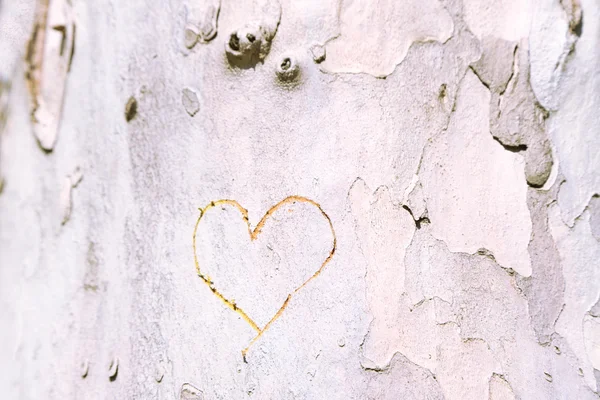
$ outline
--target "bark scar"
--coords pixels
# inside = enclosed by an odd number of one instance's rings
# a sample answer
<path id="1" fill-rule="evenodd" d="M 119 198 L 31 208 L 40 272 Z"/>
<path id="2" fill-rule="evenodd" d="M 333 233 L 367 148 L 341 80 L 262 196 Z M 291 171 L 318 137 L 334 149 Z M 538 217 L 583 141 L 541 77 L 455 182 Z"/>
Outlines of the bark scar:
<path id="1" fill-rule="evenodd" d="M 68 0 L 38 0 L 33 30 L 27 49 L 25 60 L 27 65 L 25 75 L 31 98 L 31 118 L 34 134 L 41 148 L 47 152 L 52 152 L 58 133 L 66 89 L 66 80 L 71 67 L 75 51 L 75 32 L 76 28 L 72 6 Z"/>

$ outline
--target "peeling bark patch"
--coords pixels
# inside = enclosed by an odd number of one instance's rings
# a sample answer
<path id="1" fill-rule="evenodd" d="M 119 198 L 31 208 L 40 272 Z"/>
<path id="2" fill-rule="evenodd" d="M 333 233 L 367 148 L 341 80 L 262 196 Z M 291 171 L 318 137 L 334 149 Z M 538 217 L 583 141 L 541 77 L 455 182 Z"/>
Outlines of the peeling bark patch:
<path id="1" fill-rule="evenodd" d="M 501 39 L 491 36 L 486 36 L 481 40 L 482 50 L 482 54 L 480 59 L 476 62 L 472 64 L 472 68 L 484 85 L 494 92 L 503 93 L 513 73 L 513 62 L 517 43 Z"/>
<path id="2" fill-rule="evenodd" d="M 454 27 L 452 19 L 446 10 L 438 0 L 419 0 L 375 2 L 368 0 L 360 0 L 349 2 L 342 2 L 340 16 L 341 35 L 327 43 L 327 58 L 323 63 L 324 70 L 334 73 L 365 73 L 378 77 L 388 77 L 405 58 L 409 48 L 415 42 L 435 41 L 444 42 L 450 38 Z"/>
<path id="3" fill-rule="evenodd" d="M 508 385 L 514 393 L 514 398 L 527 398 L 534 387 L 540 398 L 594 398 L 576 374 L 568 344 L 554 341 L 546 346 L 540 346 L 533 336 L 530 326 L 530 313 L 524 298 L 514 284 L 514 278 L 504 273 L 494 261 L 484 256 L 450 252 L 445 244 L 432 236 L 433 224 L 416 232 L 405 258 L 406 276 L 405 280 L 406 292 L 415 309 L 403 320 L 399 334 L 406 336 L 398 350 L 408 358 L 434 373 L 448 399 L 477 399 L 488 398 L 488 382 L 493 374 L 498 375 L 489 385 L 494 385 L 494 380 L 504 378 L 508 384 L 499 383 L 499 394 L 508 392 Z M 551 372 L 556 381 L 560 377 L 561 385 L 548 386 L 544 379 L 543 371 Z M 563 350 L 562 356 L 557 356 L 552 348 L 558 344 Z M 436 310 L 425 312 L 432 298 Z M 429 349 L 434 349 L 435 353 L 429 358 Z M 412 317 L 416 313 L 421 313 L 421 318 Z M 540 293 L 541 301 L 546 294 Z"/>
<path id="4" fill-rule="evenodd" d="M 415 225 L 409 213 L 399 205 L 394 205 L 388 189 L 383 186 L 373 193 L 362 179 L 357 179 L 350 188 L 347 199 L 355 227 L 355 234 L 366 265 L 367 300 L 373 317 L 368 333 L 362 346 L 365 357 L 374 363 L 374 368 L 379 368 L 389 363 L 393 355 L 402 342 L 402 336 L 395 333 L 407 319 L 408 308 L 404 303 L 404 260 L 406 249 L 409 245 L 415 231 Z"/>
<path id="5" fill-rule="evenodd" d="M 200 26 L 199 35 L 201 41 L 205 43 L 210 41 L 216 36 L 217 32 L 217 26 L 218 18 L 220 7 L 220 1 L 217 7 L 213 5 L 209 6 L 207 11 L 203 22 Z"/>
<path id="6" fill-rule="evenodd" d="M 531 325 L 540 344 L 548 344 L 551 340 L 551 336 L 555 331 L 555 323 L 563 307 L 565 283 L 562 270 L 560 257 L 555 243 L 550 232 L 548 221 L 548 207 L 554 200 L 558 191 L 558 185 L 554 185 L 549 191 L 528 189 L 527 200 L 532 219 L 532 234 L 528 249 L 532 262 L 533 275 L 529 278 L 517 277 L 517 283 L 523 292 L 527 300 L 530 313 Z"/>
<path id="7" fill-rule="evenodd" d="M 204 3 L 190 2 L 187 8 L 186 26 L 184 30 L 184 44 L 188 49 L 192 49 L 198 42 L 207 43 L 211 41 L 216 37 L 218 29 L 218 22 L 221 6 L 221 0 L 213 0 Z"/>
<path id="8" fill-rule="evenodd" d="M 589 313 L 583 318 L 583 329 L 584 339 L 587 355 L 592 365 L 595 370 L 600 370 L 600 317 L 592 315 Z"/>
<path id="9" fill-rule="evenodd" d="M 192 117 L 199 111 L 200 106 L 196 92 L 191 89 L 185 88 L 182 92 L 182 103 L 187 113 Z"/>
<path id="10" fill-rule="evenodd" d="M 41 0 L 38 4 L 33 31 L 28 47 L 26 57 L 27 68 L 26 77 L 31 98 L 31 118 L 34 134 L 41 148 L 45 151 L 52 151 L 56 141 L 61 120 L 68 73 L 70 69 L 75 49 L 75 26 L 71 4 L 66 0 Z"/>
<path id="11" fill-rule="evenodd" d="M 261 336 L 283 313 L 292 297 L 318 276 L 333 257 L 336 247 L 336 236 L 331 220 L 318 203 L 302 196 L 290 196 L 270 208 L 252 230 L 247 211 L 235 200 L 220 200 L 209 203 L 206 207 L 199 209 L 200 213 L 195 226 L 193 236 L 193 246 L 196 271 L 199 277 L 220 300 L 244 319 L 258 334 L 242 352 L 245 362 L 248 350 Z M 220 287 L 224 287 L 223 292 L 217 289 L 211 277 L 199 269 L 201 265 L 197 242 L 203 247 L 202 257 L 209 257 L 213 251 L 211 246 L 205 245 L 217 235 L 212 231 L 206 232 L 200 232 L 201 222 L 210 211 L 220 210 L 226 212 L 228 207 L 241 214 L 251 242 L 256 241 L 265 227 L 267 220 L 276 214 L 282 219 L 280 209 L 289 208 L 287 215 L 293 214 L 296 205 L 303 205 L 309 208 L 316 209 L 317 213 L 326 221 L 326 228 L 331 236 L 331 247 L 326 257 L 316 271 L 307 270 L 303 277 L 294 274 L 282 279 L 286 280 L 292 278 L 293 282 L 282 282 L 280 277 L 274 282 L 279 283 L 266 293 L 261 284 L 267 284 L 272 278 L 274 272 L 269 272 L 270 276 L 256 279 L 246 273 L 242 278 L 237 271 L 227 277 L 229 278 L 219 283 Z M 224 270 L 215 269 L 215 265 L 208 265 L 207 269 L 220 272 L 223 276 L 227 276 L 227 270 L 232 268 L 225 264 Z M 317 230 L 319 242 L 323 242 L 325 230 Z M 293 289 L 287 294 L 281 293 L 281 286 Z M 252 316 L 241 308 L 248 309 L 247 304 L 252 310 Z M 283 304 L 272 304 L 282 298 L 284 299 Z M 262 292 L 261 298 L 256 298 L 256 291 Z M 241 297 L 237 301 L 232 299 L 232 295 Z M 246 289 L 250 290 L 250 297 L 245 294 Z M 217 256 L 214 262 L 218 263 L 221 256 Z M 242 279 L 241 284 L 231 281 Z M 202 237 L 201 242 L 197 241 L 198 236 Z M 276 310 L 275 314 L 270 314 L 271 310 Z M 289 243 L 294 247 L 299 244 Z M 238 245 L 237 252 L 242 247 Z M 314 221 L 311 225 L 317 225 Z M 302 213 L 301 208 L 297 211 Z M 220 247 L 225 245 L 221 242 Z M 220 230 L 228 228 L 217 228 Z"/>
<path id="12" fill-rule="evenodd" d="M 534 2 L 521 0 L 494 0 L 490 1 L 468 0 L 464 0 L 464 18 L 471 31 L 480 39 L 490 35 L 504 40 L 513 41 L 517 41 L 527 36 L 529 32 L 530 24 L 533 12 L 533 6 Z"/>
<path id="13" fill-rule="evenodd" d="M 554 162 L 550 142 L 545 131 L 545 122 L 548 115 L 539 105 L 530 85 L 529 61 L 527 41 L 523 40 L 518 46 L 514 47 L 514 61 L 508 71 L 504 71 L 503 77 L 507 78 L 507 72 L 510 71 L 509 79 L 505 84 L 503 79 L 490 79 L 492 89 L 490 123 L 490 130 L 493 136 L 507 151 L 522 152 L 526 160 L 525 173 L 528 184 L 533 187 L 540 188 L 546 183 L 552 171 L 552 167 Z M 485 50 L 486 54 L 494 54 L 499 51 L 493 46 L 488 46 Z M 505 49 L 505 57 L 507 57 L 511 47 Z"/>
<path id="14" fill-rule="evenodd" d="M 569 13 L 574 2 L 570 0 L 563 1 L 537 2 L 536 9 L 532 22 L 529 40 L 531 64 L 531 84 L 540 103 L 546 109 L 554 111 L 558 109 L 565 92 L 560 87 L 565 75 L 570 56 L 579 37 L 572 32 L 571 24 L 573 20 Z"/>
<path id="15" fill-rule="evenodd" d="M 570 63 L 569 71 L 573 73 L 561 88 L 567 96 L 561 109 L 549 117 L 549 131 L 559 162 L 560 169 L 566 180 L 561 186 L 558 195 L 558 200 L 563 220 L 571 227 L 584 210 L 593 194 L 600 193 L 600 157 L 596 156 L 600 153 L 600 120 L 598 112 L 600 108 L 600 85 L 598 61 L 600 57 L 600 35 L 593 35 L 584 33 L 577 45 L 580 49 L 590 49 L 579 52 L 574 60 Z M 595 19 L 600 21 L 600 11 L 596 10 Z"/>
<path id="16" fill-rule="evenodd" d="M 503 267 L 512 269 L 524 276 L 531 275 L 531 262 L 527 249 L 531 232 L 531 222 L 526 203 L 527 186 L 524 175 L 524 167 L 520 155 L 507 152 L 493 140 L 489 133 L 489 111 L 490 93 L 472 71 L 468 71 L 458 92 L 456 111 L 452 114 L 448 129 L 433 139 L 426 148 L 419 174 L 428 211 L 435 237 L 446 242 L 451 250 L 465 252 L 472 254 L 482 247 L 490 250 Z"/>
<path id="17" fill-rule="evenodd" d="M 116 380 L 118 375 L 119 363 L 119 359 L 117 358 L 113 358 L 109 366 L 109 380 L 112 382 Z"/>
<path id="18" fill-rule="evenodd" d="M 125 107 L 125 113 L 124 113 L 126 121 L 129 122 L 133 119 L 134 119 L 137 114 L 138 105 L 137 100 L 132 95 L 128 100 Z"/>
<path id="19" fill-rule="evenodd" d="M 592 233 L 590 223 L 590 213 L 586 210 L 576 222 L 573 228 L 569 228 L 561 219 L 559 208 L 555 202 L 551 207 L 549 213 L 549 226 L 560 256 L 565 285 L 564 296 L 564 307 L 556 323 L 556 332 L 565 339 L 571 349 L 578 359 L 579 365 L 582 369 L 584 380 L 591 389 L 597 391 L 597 386 L 593 374 L 594 362 L 599 360 L 595 359 L 594 352 L 594 343 L 600 341 L 600 337 L 596 336 L 599 332 L 594 328 L 593 322 L 588 311 L 592 310 L 600 297 L 600 269 L 597 264 L 600 259 L 600 242 L 595 239 Z"/>

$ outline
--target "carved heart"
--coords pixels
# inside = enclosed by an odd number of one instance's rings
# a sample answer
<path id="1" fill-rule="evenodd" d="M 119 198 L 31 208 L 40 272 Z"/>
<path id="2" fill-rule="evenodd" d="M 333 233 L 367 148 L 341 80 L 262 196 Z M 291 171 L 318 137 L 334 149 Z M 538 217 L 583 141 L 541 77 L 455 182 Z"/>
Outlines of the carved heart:
<path id="1" fill-rule="evenodd" d="M 270 208 L 253 230 L 250 224 L 247 211 L 236 200 L 220 200 L 212 202 L 202 208 L 194 229 L 193 244 L 195 265 L 198 275 L 209 287 L 214 294 L 230 308 L 241 316 L 258 334 L 243 352 L 244 357 L 250 347 L 283 312 L 292 296 L 320 274 L 324 267 L 332 258 L 336 248 L 336 236 L 331 220 L 318 203 L 302 196 L 290 196 Z"/>

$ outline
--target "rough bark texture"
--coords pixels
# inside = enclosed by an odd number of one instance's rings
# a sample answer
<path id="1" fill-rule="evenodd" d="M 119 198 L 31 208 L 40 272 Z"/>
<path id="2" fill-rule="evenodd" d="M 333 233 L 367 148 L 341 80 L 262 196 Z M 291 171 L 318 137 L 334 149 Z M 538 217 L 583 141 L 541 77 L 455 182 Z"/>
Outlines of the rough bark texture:
<path id="1" fill-rule="evenodd" d="M 0 183 L 0 398 L 11 399 L 598 399 L 600 376 L 600 5 L 597 0 L 280 0 L 172 0 L 154 4 L 146 1 L 0 0 Z"/>

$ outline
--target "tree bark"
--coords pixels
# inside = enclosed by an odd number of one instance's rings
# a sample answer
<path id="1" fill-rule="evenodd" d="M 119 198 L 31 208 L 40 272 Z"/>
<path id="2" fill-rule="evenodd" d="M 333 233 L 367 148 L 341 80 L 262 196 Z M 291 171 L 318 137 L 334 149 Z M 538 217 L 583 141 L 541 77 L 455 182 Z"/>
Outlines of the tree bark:
<path id="1" fill-rule="evenodd" d="M 0 167 L 0 303 L 0 392 L 5 399 L 244 399 L 597 399 L 600 387 L 600 6 L 595 0 L 404 0 L 240 0 L 101 1 L 29 0 L 0 3 Z"/>

